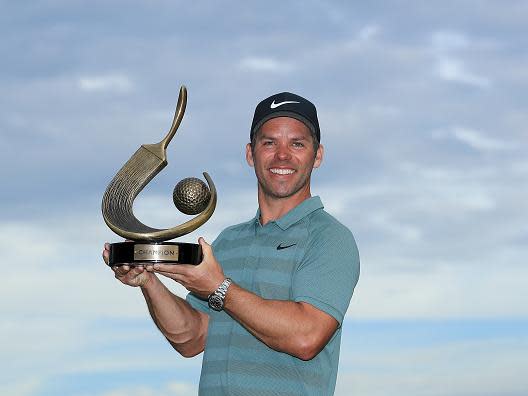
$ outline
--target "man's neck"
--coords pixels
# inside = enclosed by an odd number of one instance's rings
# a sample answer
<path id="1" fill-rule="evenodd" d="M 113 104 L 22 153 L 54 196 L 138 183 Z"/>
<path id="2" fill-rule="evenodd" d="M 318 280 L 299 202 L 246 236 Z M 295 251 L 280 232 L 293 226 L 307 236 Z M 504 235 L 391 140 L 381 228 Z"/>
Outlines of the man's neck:
<path id="1" fill-rule="evenodd" d="M 264 225 L 271 221 L 276 220 L 280 218 L 294 208 L 307 199 L 311 197 L 310 190 L 300 192 L 290 197 L 284 198 L 279 198 L 271 197 L 262 192 L 259 187 L 258 195 L 258 199 L 260 211 L 260 221 L 262 225 Z"/>

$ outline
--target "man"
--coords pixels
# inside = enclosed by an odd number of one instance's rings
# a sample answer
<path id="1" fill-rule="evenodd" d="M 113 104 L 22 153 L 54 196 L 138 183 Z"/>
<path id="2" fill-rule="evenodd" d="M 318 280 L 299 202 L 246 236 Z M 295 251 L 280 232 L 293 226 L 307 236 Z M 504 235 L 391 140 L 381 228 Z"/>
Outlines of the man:
<path id="1" fill-rule="evenodd" d="M 320 143 L 320 132 L 315 105 L 300 96 L 285 92 L 264 99 L 256 108 L 246 151 L 246 160 L 255 170 L 258 182 L 258 212 L 253 220 L 227 228 L 222 232 L 211 246 L 200 238 L 204 256 L 199 266 L 159 264 L 133 267 L 125 266 L 113 268 L 116 278 L 125 284 L 141 288 L 154 322 L 173 347 L 182 355 L 188 357 L 204 352 L 199 394 L 208 396 L 221 395 L 330 395 L 334 393 L 339 355 L 342 322 L 359 275 L 359 256 L 354 239 L 350 231 L 323 210 L 319 197 L 311 197 L 310 182 L 312 169 L 319 167 L 323 158 L 323 147 Z M 173 295 L 162 283 L 155 274 L 172 278 L 190 291 L 185 300 Z M 108 244 L 102 256 L 108 261 Z"/>

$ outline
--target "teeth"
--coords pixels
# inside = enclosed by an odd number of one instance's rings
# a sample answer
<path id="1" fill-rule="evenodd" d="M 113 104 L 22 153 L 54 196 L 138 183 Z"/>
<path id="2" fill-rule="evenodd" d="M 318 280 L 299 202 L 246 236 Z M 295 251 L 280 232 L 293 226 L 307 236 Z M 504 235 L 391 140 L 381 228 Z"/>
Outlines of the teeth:
<path id="1" fill-rule="evenodd" d="M 271 168 L 270 171 L 275 174 L 285 175 L 294 173 L 294 170 L 292 169 L 285 169 Z"/>

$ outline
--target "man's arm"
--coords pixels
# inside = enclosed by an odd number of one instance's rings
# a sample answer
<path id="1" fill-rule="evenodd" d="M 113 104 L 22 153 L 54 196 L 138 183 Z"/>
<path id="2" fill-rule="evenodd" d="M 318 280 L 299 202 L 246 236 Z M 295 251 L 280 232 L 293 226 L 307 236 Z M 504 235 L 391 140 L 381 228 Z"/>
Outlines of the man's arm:
<path id="1" fill-rule="evenodd" d="M 338 326 L 337 320 L 330 315 L 304 302 L 285 301 L 264 299 L 232 282 L 227 292 L 224 307 L 225 311 L 229 314 L 255 336 L 271 348 L 290 354 L 304 360 L 309 360 L 318 354 L 331 338 Z M 154 271 L 175 280 L 199 297 L 205 298 L 214 291 L 225 278 L 223 271 L 213 254 L 211 247 L 201 237 L 200 242 L 205 257 L 199 266 L 183 265 L 174 266 L 159 264 L 154 264 Z"/>
<path id="2" fill-rule="evenodd" d="M 159 279 L 152 273 L 152 279 L 141 289 L 147 303 L 150 314 L 153 320 L 158 328 L 176 350 L 184 357 L 191 357 L 200 353 L 204 350 L 207 334 L 209 316 L 193 308 L 183 299 L 171 293 Z"/>
<path id="3" fill-rule="evenodd" d="M 176 350 L 184 357 L 191 357 L 203 352 L 205 345 L 209 316 L 193 308 L 183 299 L 170 292 L 155 274 L 141 266 L 132 267 L 127 265 L 112 268 L 116 278 L 124 284 L 135 287 L 140 287 L 152 318 L 158 328 Z M 103 258 L 108 264 L 109 250 L 109 245 L 105 243 L 105 248 L 103 252 Z"/>
<path id="4" fill-rule="evenodd" d="M 338 321 L 330 315 L 305 302 L 270 300 L 264 299 L 251 292 L 235 284 L 231 284 L 225 299 L 224 310 L 245 327 L 251 333 L 271 348 L 290 354 L 303 360 L 310 360 L 320 352 L 328 342 L 338 327 Z"/>

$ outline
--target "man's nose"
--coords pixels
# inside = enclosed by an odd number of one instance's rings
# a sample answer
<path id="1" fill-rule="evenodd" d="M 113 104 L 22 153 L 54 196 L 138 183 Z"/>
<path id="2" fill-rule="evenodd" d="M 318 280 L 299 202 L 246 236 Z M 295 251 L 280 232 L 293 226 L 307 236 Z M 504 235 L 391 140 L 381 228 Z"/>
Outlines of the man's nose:
<path id="1" fill-rule="evenodd" d="M 277 147 L 276 155 L 277 159 L 282 160 L 282 161 L 287 160 L 291 158 L 291 154 L 290 150 L 288 146 L 284 144 L 279 144 Z"/>

